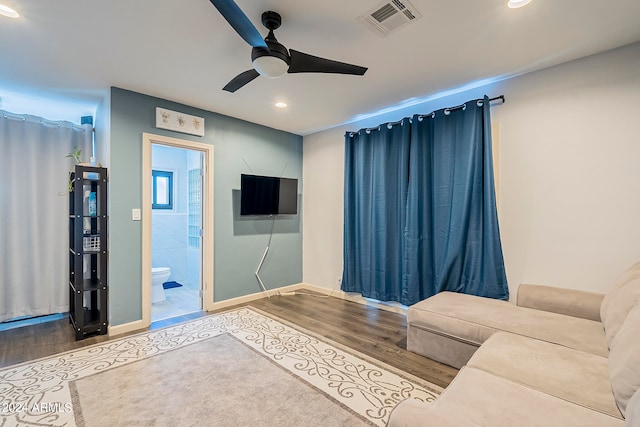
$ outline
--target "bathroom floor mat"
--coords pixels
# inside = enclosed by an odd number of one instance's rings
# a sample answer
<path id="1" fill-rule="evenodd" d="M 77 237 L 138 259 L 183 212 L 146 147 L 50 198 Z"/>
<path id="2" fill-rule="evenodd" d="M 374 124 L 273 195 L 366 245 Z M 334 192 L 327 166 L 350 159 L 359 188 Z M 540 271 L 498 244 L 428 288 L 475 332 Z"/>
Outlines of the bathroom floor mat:
<path id="1" fill-rule="evenodd" d="M 163 287 L 165 290 L 167 289 L 179 287 L 183 286 L 183 285 L 175 281 L 168 281 L 170 282 L 165 282 L 163 283 Z"/>

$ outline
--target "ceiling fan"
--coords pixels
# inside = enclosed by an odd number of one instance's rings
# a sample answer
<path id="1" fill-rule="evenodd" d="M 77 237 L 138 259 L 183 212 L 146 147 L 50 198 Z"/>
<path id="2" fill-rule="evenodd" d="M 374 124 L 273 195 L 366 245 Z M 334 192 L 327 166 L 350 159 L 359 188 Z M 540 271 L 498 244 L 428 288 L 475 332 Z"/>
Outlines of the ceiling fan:
<path id="1" fill-rule="evenodd" d="M 239 35 L 253 48 L 251 54 L 253 68 L 240 74 L 231 80 L 222 90 L 234 92 L 261 75 L 270 78 L 275 78 L 287 73 L 334 73 L 339 74 L 362 75 L 366 72 L 367 68 L 315 56 L 297 51 L 292 49 L 288 50 L 285 46 L 278 42 L 273 33 L 281 24 L 281 17 L 277 12 L 269 11 L 262 13 L 262 23 L 270 31 L 264 39 L 248 18 L 233 0 L 210 0 L 211 2 Z"/>

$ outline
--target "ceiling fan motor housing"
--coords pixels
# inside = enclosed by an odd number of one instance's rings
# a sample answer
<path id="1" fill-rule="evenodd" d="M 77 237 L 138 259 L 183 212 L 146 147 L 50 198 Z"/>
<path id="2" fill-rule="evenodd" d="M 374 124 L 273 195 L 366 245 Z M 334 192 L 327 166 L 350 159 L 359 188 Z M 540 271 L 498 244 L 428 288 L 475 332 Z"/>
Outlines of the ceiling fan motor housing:
<path id="1" fill-rule="evenodd" d="M 273 42 L 267 41 L 268 50 L 258 47 L 252 48 L 251 58 L 253 63 L 258 57 L 271 56 L 277 58 L 284 62 L 288 65 L 290 64 L 290 58 L 288 50 L 281 44 L 277 42 Z"/>
<path id="2" fill-rule="evenodd" d="M 260 47 L 253 47 L 251 57 L 254 68 L 262 75 L 269 78 L 276 78 L 287 72 L 290 64 L 290 56 L 288 51 L 285 46 L 278 42 L 273 31 L 281 26 L 281 17 L 277 12 L 267 11 L 262 14 L 262 23 L 270 31 L 264 40 L 268 47 L 268 50 Z"/>
<path id="3" fill-rule="evenodd" d="M 277 42 L 271 42 L 267 41 L 267 43 L 269 50 L 257 47 L 252 48 L 252 52 L 251 56 L 253 65 L 256 71 L 262 75 L 269 78 L 276 78 L 286 73 L 290 64 L 290 58 L 287 49 L 281 44 Z"/>

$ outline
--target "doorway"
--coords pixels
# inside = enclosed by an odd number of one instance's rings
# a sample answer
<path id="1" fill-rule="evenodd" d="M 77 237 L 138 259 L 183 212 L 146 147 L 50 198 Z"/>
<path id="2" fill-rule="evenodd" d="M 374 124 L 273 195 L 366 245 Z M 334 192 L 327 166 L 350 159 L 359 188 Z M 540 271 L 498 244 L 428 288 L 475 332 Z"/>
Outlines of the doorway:
<path id="1" fill-rule="evenodd" d="M 201 268 L 202 264 L 201 239 L 202 202 L 203 153 L 196 150 L 152 143 L 152 302 L 151 321 L 154 322 L 196 312 L 202 309 L 202 293 Z"/>
<path id="2" fill-rule="evenodd" d="M 213 174 L 210 166 L 213 162 L 213 147 L 209 145 L 157 135 L 143 134 L 143 317 L 143 322 L 147 327 L 152 322 L 209 309 L 213 303 Z"/>

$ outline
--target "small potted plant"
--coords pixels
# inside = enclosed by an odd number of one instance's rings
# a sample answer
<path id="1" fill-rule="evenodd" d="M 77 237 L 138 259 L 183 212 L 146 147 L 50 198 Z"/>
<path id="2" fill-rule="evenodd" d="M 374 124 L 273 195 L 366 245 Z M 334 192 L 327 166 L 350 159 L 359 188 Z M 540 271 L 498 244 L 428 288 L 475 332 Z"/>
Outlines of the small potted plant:
<path id="1" fill-rule="evenodd" d="M 71 152 L 67 155 L 64 157 L 70 157 L 74 159 L 76 165 L 81 164 L 81 152 L 83 151 L 76 146 L 74 146 L 72 152 Z M 70 192 L 73 191 L 73 181 L 71 178 L 71 176 L 74 171 L 72 168 L 69 173 L 68 191 Z"/>

